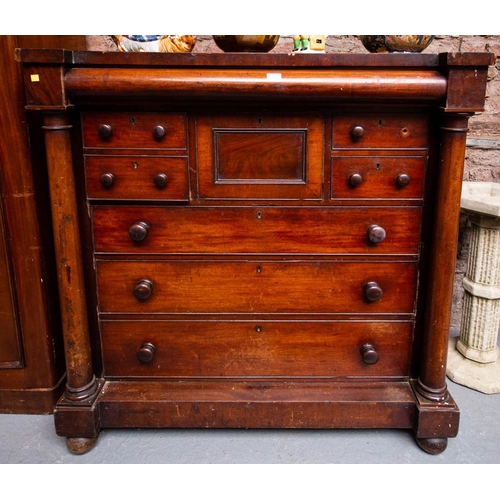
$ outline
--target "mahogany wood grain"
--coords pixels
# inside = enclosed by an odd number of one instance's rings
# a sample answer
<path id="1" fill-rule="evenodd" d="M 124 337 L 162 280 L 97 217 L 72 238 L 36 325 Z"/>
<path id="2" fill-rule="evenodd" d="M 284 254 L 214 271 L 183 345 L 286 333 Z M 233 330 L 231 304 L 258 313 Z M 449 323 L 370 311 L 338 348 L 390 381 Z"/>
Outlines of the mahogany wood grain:
<path id="1" fill-rule="evenodd" d="M 302 58 L 289 55 L 203 55 L 105 54 L 59 51 L 17 51 L 17 59 L 23 63 L 27 109 L 65 111 L 58 126 L 82 119 L 83 137 L 75 138 L 70 152 L 68 128 L 60 145 L 48 134 L 51 191 L 62 192 L 59 182 L 83 177 L 84 163 L 107 157 L 125 161 L 173 156 L 188 160 L 188 199 L 135 198 L 134 187 L 127 187 L 115 199 L 91 195 L 83 186 L 78 200 L 72 191 L 64 202 L 66 212 L 54 204 L 54 226 L 58 232 L 79 203 L 84 228 L 81 248 L 72 218 L 73 248 L 57 248 L 62 307 L 83 317 L 85 295 L 72 289 L 66 266 L 80 268 L 82 247 L 93 300 L 88 315 L 99 328 L 89 330 L 65 317 L 68 360 L 78 387 L 87 381 L 82 400 L 73 401 L 70 389 L 56 407 L 56 433 L 67 438 L 70 452 L 90 449 L 101 427 L 350 427 L 413 428 L 419 445 L 429 453 L 440 453 L 457 431 L 459 412 L 444 383 L 456 240 L 466 121 L 457 111 L 481 111 L 490 54 L 458 55 L 344 54 Z M 93 358 L 103 357 L 104 370 L 93 383 L 88 340 L 92 336 Z M 109 189 L 115 177 L 103 171 L 98 178 Z M 182 117 L 169 132 L 168 116 Z M 443 136 L 435 134 L 442 118 Z M 439 118 L 441 108 L 450 117 Z"/>
<path id="2" fill-rule="evenodd" d="M 292 70 L 269 67 L 265 69 L 247 69 L 243 72 L 239 69 L 199 69 L 191 76 L 187 76 L 183 70 L 166 68 L 113 68 L 113 84 L 110 85 L 109 70 L 105 68 L 95 68 L 74 68 L 65 75 L 65 84 L 68 91 L 76 100 L 90 96 L 111 97 L 122 97 L 133 92 L 143 97 L 158 98 L 174 95 L 181 98 L 188 98 L 195 93 L 203 93 L 204 97 L 218 98 L 222 91 L 226 99 L 246 97 L 267 97 L 271 95 L 277 99 L 289 99 L 294 96 L 316 100 L 323 98 L 343 100 L 361 99 L 378 99 L 388 101 L 435 101 L 443 97 L 446 91 L 446 79 L 438 72 L 413 70 L 411 79 L 405 70 L 393 69 L 364 70 L 366 69 L 323 70 L 320 79 L 306 70 Z"/>
<path id="3" fill-rule="evenodd" d="M 89 199 L 126 200 L 164 200 L 187 201 L 189 195 L 187 158 L 181 158 L 170 156 L 121 156 L 108 155 L 104 156 L 85 156 L 86 187 Z M 166 182 L 162 185 L 157 185 L 157 175 L 166 175 Z M 102 176 L 111 175 L 111 184 L 103 184 Z"/>
<path id="4" fill-rule="evenodd" d="M 368 321 L 362 322 L 276 322 L 181 321 L 101 321 L 101 328 L 104 350 L 104 370 L 107 377 L 279 377 L 342 377 L 349 376 L 370 377 L 379 376 L 406 377 L 408 372 L 412 329 L 412 322 L 405 323 Z M 157 348 L 151 362 L 143 363 L 138 360 L 137 353 L 145 341 L 152 344 Z M 373 345 L 380 357 L 376 364 L 367 364 L 363 361 L 361 350 L 365 344 Z"/>
<path id="5" fill-rule="evenodd" d="M 376 114 L 365 113 L 361 114 L 345 114 L 333 117 L 333 135 L 332 148 L 378 149 L 393 148 L 425 148 L 428 144 L 428 116 L 420 114 L 392 114 L 382 113 Z M 358 136 L 354 134 L 359 129 Z"/>
<path id="6" fill-rule="evenodd" d="M 0 330 L 0 413 L 51 413 L 64 385 L 64 359 L 61 334 L 58 318 L 57 285 L 54 278 L 53 253 L 51 245 L 50 208 L 46 194 L 46 183 L 44 177 L 43 151 L 40 147 L 41 141 L 30 136 L 28 127 L 35 136 L 39 133 L 39 120 L 27 114 L 24 108 L 24 95 L 23 78 L 20 65 L 15 59 L 15 49 L 24 45 L 25 41 L 21 35 L 1 35 L 0 40 L 0 194 L 0 226 L 0 243 L 3 267 L 0 272 L 1 280 L 2 323 Z"/>
<path id="7" fill-rule="evenodd" d="M 85 35 L 17 35 L 17 42 L 16 47 L 39 49 L 63 49 L 80 50 L 84 51 L 86 48 L 86 39 Z"/>
<path id="8" fill-rule="evenodd" d="M 414 309 L 416 284 L 416 267 L 414 263 L 299 261 L 258 261 L 181 260 L 140 262 L 120 261 L 97 261 L 98 292 L 100 303 L 100 311 L 104 313 L 180 313 L 185 314 L 208 313 L 251 313 L 260 315 L 272 313 L 331 313 L 358 313 L 371 314 L 390 313 L 411 314 Z M 155 288 L 150 298 L 144 301 L 138 301 L 133 292 L 136 285 L 142 279 L 152 280 Z M 383 289 L 383 297 L 373 304 L 365 299 L 363 289 L 368 282 L 375 282 Z"/>
<path id="9" fill-rule="evenodd" d="M 98 206 L 92 210 L 95 251 L 101 253 L 152 254 L 297 254 L 322 255 L 356 254 L 377 255 L 388 254 L 417 256 L 419 249 L 421 208 L 417 207 L 324 208 L 268 207 L 123 207 Z M 129 237 L 129 229 L 136 221 L 144 221 L 151 229 L 144 242 L 136 243 Z M 386 233 L 385 239 L 379 243 L 372 243 L 366 233 L 373 224 L 383 227 Z"/>
<path id="10" fill-rule="evenodd" d="M 8 239 L 5 229 L 4 219 L 2 211 L 0 206 L 0 316 L 2 320 L 0 339 L 0 368 L 16 368 L 22 366 L 23 362 L 21 339 L 18 328 L 18 317 L 14 299 L 13 283 L 10 258 L 6 246 Z"/>
<path id="11" fill-rule="evenodd" d="M 385 199 L 389 200 L 400 199 L 412 199 L 419 200 L 423 199 L 426 161 L 426 157 L 391 157 L 387 156 L 349 157 L 332 157 L 332 198 L 351 199 Z M 409 177 L 407 183 L 398 183 L 398 178 L 401 174 Z M 352 180 L 352 176 L 360 176 L 359 183 Z"/>
<path id="12" fill-rule="evenodd" d="M 80 234 L 73 173 L 70 131 L 71 127 L 67 114 L 45 114 L 43 129 L 45 133 L 45 138 L 54 231 L 54 241 L 58 263 L 58 277 L 67 371 L 66 390 L 66 398 L 75 400 L 84 399 L 95 391 L 95 379 L 92 368 L 84 280 L 80 242 Z"/>
<path id="13" fill-rule="evenodd" d="M 170 149 L 186 149 L 186 119 L 183 114 L 167 113 L 144 113 L 95 112 L 82 114 L 83 145 L 87 148 L 115 148 L 122 149 L 127 148 L 160 149 L 164 152 Z M 99 128 L 102 124 L 110 127 L 110 136 L 104 138 L 99 135 Z M 159 138 L 155 137 L 153 131 L 156 126 L 164 127 L 165 136 Z"/>
<path id="14" fill-rule="evenodd" d="M 408 384 L 402 382 L 384 383 L 348 382 L 328 383 L 291 381 L 287 383 L 257 382 L 231 382 L 227 383 L 221 382 L 186 382 L 182 384 L 162 382 L 107 382 L 100 400 L 101 420 L 102 427 L 133 427 L 138 425 L 147 428 L 163 427 L 200 428 L 381 428 L 412 428 L 414 414 L 414 396 Z M 147 388 L 149 403 L 142 396 Z M 154 402 L 154 413 L 147 409 Z M 71 432 L 71 426 L 66 426 L 66 432 Z"/>
<path id="15" fill-rule="evenodd" d="M 265 112 L 257 113 L 235 113 L 201 114 L 196 120 L 197 163 L 199 196 L 203 199 L 277 198 L 294 199 L 321 199 L 323 191 L 323 121 L 320 115 L 311 113 L 292 113 L 280 114 Z"/>
<path id="16" fill-rule="evenodd" d="M 431 263 L 432 269 L 441 274 L 441 279 L 430 280 L 427 295 L 427 311 L 422 351 L 425 362 L 421 367 L 418 388 L 425 397 L 432 400 L 446 400 L 448 393 L 446 383 L 446 366 L 454 281 L 455 263 L 457 253 L 461 195 L 468 119 L 470 114 L 446 114 L 442 117 L 441 132 L 441 142 L 435 218 L 433 226 Z"/>

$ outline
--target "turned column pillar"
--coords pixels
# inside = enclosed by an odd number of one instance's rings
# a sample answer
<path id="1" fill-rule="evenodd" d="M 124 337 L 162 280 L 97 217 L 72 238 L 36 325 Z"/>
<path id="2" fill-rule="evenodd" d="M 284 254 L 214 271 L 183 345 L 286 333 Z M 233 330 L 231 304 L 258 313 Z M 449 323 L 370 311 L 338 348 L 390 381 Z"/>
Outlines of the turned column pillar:
<path id="1" fill-rule="evenodd" d="M 468 120 L 471 114 L 467 113 L 445 113 L 441 122 L 440 153 L 433 232 L 431 242 L 430 278 L 427 291 L 425 327 L 423 340 L 420 372 L 416 389 L 425 399 L 436 402 L 444 402 L 449 397 L 446 382 L 446 368 L 451 315 L 458 238 L 461 195 Z"/>
<path id="2" fill-rule="evenodd" d="M 67 112 L 55 112 L 44 115 L 43 129 L 45 134 L 46 152 L 52 210 L 52 216 L 62 322 L 66 358 L 67 378 L 65 398 L 71 401 L 80 401 L 92 395 L 98 387 L 93 372 L 88 327 L 86 298 L 82 261 L 74 176 L 73 171 L 71 145 L 71 127 Z"/>

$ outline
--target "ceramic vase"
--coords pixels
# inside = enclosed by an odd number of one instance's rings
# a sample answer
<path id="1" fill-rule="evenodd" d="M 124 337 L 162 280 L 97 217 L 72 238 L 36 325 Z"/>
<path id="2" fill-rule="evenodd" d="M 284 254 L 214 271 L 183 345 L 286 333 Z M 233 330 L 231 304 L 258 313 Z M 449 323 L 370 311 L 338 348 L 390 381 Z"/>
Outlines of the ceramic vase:
<path id="1" fill-rule="evenodd" d="M 376 53 L 401 52 L 420 52 L 427 48 L 433 40 L 435 35 L 359 35 L 359 37 L 364 46 L 369 52 Z"/>
<path id="2" fill-rule="evenodd" d="M 225 52 L 268 52 L 274 48 L 279 41 L 280 35 L 212 35 L 215 43 L 219 48 Z"/>

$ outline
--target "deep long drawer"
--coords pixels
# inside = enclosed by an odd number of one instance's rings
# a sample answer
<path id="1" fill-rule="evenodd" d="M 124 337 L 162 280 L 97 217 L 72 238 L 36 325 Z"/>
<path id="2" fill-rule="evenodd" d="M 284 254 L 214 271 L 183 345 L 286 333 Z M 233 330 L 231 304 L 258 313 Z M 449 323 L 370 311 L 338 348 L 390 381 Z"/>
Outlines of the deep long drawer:
<path id="1" fill-rule="evenodd" d="M 99 206 L 93 208 L 93 223 L 96 252 L 122 253 L 225 254 L 347 254 L 355 253 L 372 254 L 418 254 L 419 246 L 421 209 L 417 207 L 328 208 L 266 207 L 122 207 Z M 131 234 L 138 223 L 142 228 L 144 238 L 140 241 L 133 241 Z"/>
<path id="2" fill-rule="evenodd" d="M 269 313 L 406 313 L 413 313 L 416 289 L 417 265 L 412 262 L 353 262 L 307 261 L 179 260 L 155 261 L 117 261 L 97 261 L 97 276 L 100 313 L 213 313 L 217 314 L 238 313 L 264 314 Z"/>
<path id="3" fill-rule="evenodd" d="M 309 322 L 191 321 L 102 321 L 101 326 L 105 377 L 264 377 L 407 376 L 409 368 L 412 322 Z"/>

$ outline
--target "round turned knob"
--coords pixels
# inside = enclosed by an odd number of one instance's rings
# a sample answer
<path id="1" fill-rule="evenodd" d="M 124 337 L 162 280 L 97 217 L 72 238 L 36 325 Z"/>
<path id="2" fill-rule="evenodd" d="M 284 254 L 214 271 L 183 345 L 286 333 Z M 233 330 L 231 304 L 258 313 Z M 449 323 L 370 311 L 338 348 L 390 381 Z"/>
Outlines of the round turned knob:
<path id="1" fill-rule="evenodd" d="M 113 130 L 112 126 L 108 124 L 100 124 L 98 128 L 98 135 L 99 135 L 101 139 L 105 139 L 109 138 L 112 134 Z"/>
<path id="2" fill-rule="evenodd" d="M 130 227 L 129 231 L 129 235 L 132 240 L 136 242 L 140 242 L 144 240 L 148 236 L 150 229 L 149 225 L 144 222 L 140 221 L 135 223 Z"/>
<path id="3" fill-rule="evenodd" d="M 140 362 L 144 363 L 148 363 L 152 361 L 154 357 L 156 351 L 156 347 L 151 343 L 144 343 L 141 347 L 137 353 L 137 357 Z"/>
<path id="4" fill-rule="evenodd" d="M 375 302 L 381 299 L 383 294 L 382 290 L 379 285 L 375 282 L 369 282 L 365 284 L 363 289 L 366 300 L 370 302 Z"/>
<path id="5" fill-rule="evenodd" d="M 356 174 L 352 174 L 349 178 L 349 183 L 351 187 L 358 187 L 363 181 L 363 177 L 358 173 L 354 173 Z"/>
<path id="6" fill-rule="evenodd" d="M 137 299 L 143 301 L 147 300 L 152 295 L 154 286 L 152 281 L 145 279 L 141 279 L 136 285 L 134 289 L 134 294 Z"/>
<path id="7" fill-rule="evenodd" d="M 384 228 L 380 226 L 373 224 L 375 225 L 370 225 L 368 229 L 367 230 L 367 237 L 369 241 L 376 244 L 382 242 L 386 237 L 386 232 Z"/>
<path id="8" fill-rule="evenodd" d="M 158 125 L 154 127 L 152 132 L 154 137 L 154 138 L 158 140 L 163 138 L 166 134 L 166 132 L 163 126 L 159 125 Z"/>
<path id="9" fill-rule="evenodd" d="M 371 365 L 376 364 L 379 360 L 379 355 L 376 349 L 373 345 L 369 344 L 364 344 L 366 345 L 363 345 L 360 351 L 362 356 L 363 362 L 369 365 Z"/>
<path id="10" fill-rule="evenodd" d="M 158 173 L 154 178 L 154 183 L 157 188 L 160 189 L 164 188 L 167 184 L 168 182 L 168 178 L 166 174 L 164 173 Z"/>
<path id="11" fill-rule="evenodd" d="M 407 186 L 410 182 L 410 176 L 406 174 L 399 174 L 396 179 L 396 183 L 398 187 L 403 187 Z"/>
<path id="12" fill-rule="evenodd" d="M 363 137 L 365 133 L 365 129 L 361 126 L 356 126 L 351 129 L 351 137 L 355 139 L 359 139 Z"/>
<path id="13" fill-rule="evenodd" d="M 114 182 L 115 179 L 113 174 L 111 173 L 105 173 L 101 175 L 100 180 L 102 186 L 106 188 L 107 188 L 111 187 Z"/>

